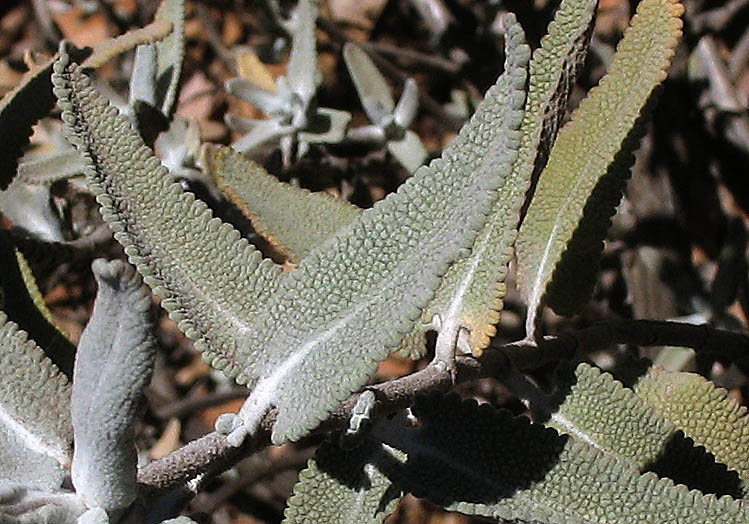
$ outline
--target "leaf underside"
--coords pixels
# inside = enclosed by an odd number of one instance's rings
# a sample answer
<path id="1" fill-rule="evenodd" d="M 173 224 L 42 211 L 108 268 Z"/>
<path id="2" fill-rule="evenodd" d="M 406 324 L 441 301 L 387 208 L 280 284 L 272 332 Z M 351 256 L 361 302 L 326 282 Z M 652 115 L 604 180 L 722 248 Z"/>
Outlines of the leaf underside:
<path id="1" fill-rule="evenodd" d="M 98 506 L 108 511 L 128 506 L 136 498 L 136 476 L 137 454 L 134 442 L 134 426 L 136 414 L 142 402 L 142 390 L 150 380 L 156 349 L 150 312 L 151 302 L 150 293 L 133 267 L 119 260 L 108 262 L 98 258 L 91 266 L 99 287 L 92 316 L 81 336 L 77 354 L 72 392 L 72 418 L 75 440 L 75 447 L 72 464 L 72 477 L 75 488 L 90 507 Z"/>
<path id="2" fill-rule="evenodd" d="M 554 272 L 563 256 L 576 256 L 576 268 L 597 261 L 605 228 L 621 195 L 622 180 L 628 175 L 631 153 L 637 145 L 640 129 L 632 130 L 639 118 L 654 89 L 665 77 L 665 72 L 681 32 L 681 5 L 674 0 L 643 0 L 622 39 L 609 71 L 581 103 L 569 122 L 559 133 L 520 230 L 516 246 L 518 259 L 518 287 L 529 308 L 526 329 L 529 336 L 535 331 L 536 313 Z M 559 281 L 569 293 L 556 292 L 554 297 L 566 299 L 553 301 L 555 309 L 567 312 L 579 307 L 581 289 L 588 295 L 592 287 L 569 273 L 554 275 L 553 282 Z M 597 227 L 585 226 L 585 238 L 578 238 L 575 246 L 581 246 L 587 251 L 577 252 L 568 248 L 576 230 L 580 228 L 582 218 Z"/>

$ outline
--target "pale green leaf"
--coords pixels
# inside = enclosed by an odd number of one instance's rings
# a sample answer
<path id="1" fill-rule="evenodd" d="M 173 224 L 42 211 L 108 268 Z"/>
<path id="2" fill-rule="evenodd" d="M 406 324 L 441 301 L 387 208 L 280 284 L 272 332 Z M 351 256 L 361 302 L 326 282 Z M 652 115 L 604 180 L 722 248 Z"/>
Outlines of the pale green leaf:
<path id="1" fill-rule="evenodd" d="M 316 37 L 315 33 L 318 10 L 317 3 L 312 0 L 300 0 L 292 16 L 290 25 L 292 34 L 292 45 L 288 67 L 287 76 L 290 87 L 301 99 L 306 108 L 314 96 L 321 81 L 320 71 L 317 66 Z"/>
<path id="2" fill-rule="evenodd" d="M 172 114 L 179 90 L 184 53 L 185 40 L 184 29 L 184 0 L 162 0 L 155 17 L 156 20 L 164 20 L 170 22 L 173 28 L 171 33 L 164 39 L 154 44 L 156 52 L 156 61 L 155 82 L 158 95 L 157 102 L 162 113 L 168 117 Z"/>
<path id="3" fill-rule="evenodd" d="M 255 230 L 292 261 L 298 263 L 314 248 L 320 245 L 337 231 L 352 222 L 361 212 L 357 207 L 326 193 L 312 193 L 304 189 L 284 183 L 266 172 L 263 168 L 230 148 L 209 148 L 205 156 L 208 171 L 214 176 L 218 187 L 230 201 L 236 205 L 250 219 Z"/>
<path id="4" fill-rule="evenodd" d="M 667 420 L 682 430 L 698 444 L 702 445 L 720 461 L 738 473 L 744 484 L 749 483 L 749 416 L 747 408 L 728 396 L 727 391 L 718 387 L 700 375 L 683 372 L 670 372 L 661 368 L 653 367 L 646 376 L 640 379 L 635 387 L 635 392 L 649 406 Z"/>
<path id="5" fill-rule="evenodd" d="M 245 342 L 248 347 L 264 346 L 269 350 L 260 358 L 247 358 L 247 374 L 260 378 L 240 414 L 250 432 L 271 405 L 279 409 L 273 432 L 273 442 L 298 438 L 320 421 L 330 409 L 367 381 L 377 365 L 411 333 L 448 266 L 471 245 L 510 166 L 497 166 L 499 153 L 517 147 L 517 130 L 521 117 L 527 51 L 520 26 L 513 26 L 513 38 L 508 39 L 506 70 L 479 111 L 439 159 L 422 168 L 401 187 L 315 249 L 283 281 L 267 307 L 257 316 L 257 324 L 268 328 L 252 334 Z M 327 382 L 326 389 L 310 385 L 310 380 Z M 351 350 L 352 339 L 357 349 Z"/>
<path id="6" fill-rule="evenodd" d="M 639 471 L 656 461 L 664 449 L 668 439 L 672 437 L 676 428 L 647 407 L 642 400 L 607 373 L 603 373 L 588 364 L 580 363 L 575 370 L 574 378 L 562 403 L 545 424 L 563 433 L 569 434 L 604 452 L 622 460 Z"/>
<path id="7" fill-rule="evenodd" d="M 620 178 L 626 164 L 622 159 L 630 155 L 633 147 L 631 131 L 655 87 L 662 81 L 681 32 L 680 15 L 684 8 L 674 0 L 644 0 L 638 4 L 638 13 L 623 38 L 608 73 L 581 103 L 569 122 L 559 133 L 520 230 L 517 242 L 518 270 L 518 286 L 529 310 L 526 326 L 528 337 L 534 333 L 536 314 L 553 273 L 585 214 L 597 234 L 613 211 L 612 200 L 618 200 L 621 193 L 611 178 Z M 601 235 L 592 234 L 580 239 L 581 253 L 600 251 Z M 584 287 L 570 273 L 559 276 L 568 289 Z M 577 254 L 577 268 L 592 263 L 584 254 Z M 615 171 L 614 177 L 603 176 L 609 171 Z"/>
<path id="8" fill-rule="evenodd" d="M 0 192 L 0 212 L 16 226 L 26 234 L 34 238 L 49 242 L 65 242 L 65 237 L 60 215 L 57 209 L 53 204 L 49 186 L 29 184 L 23 181 L 20 177 L 16 177 L 8 186 L 6 190 Z"/>
<path id="9" fill-rule="evenodd" d="M 418 135 L 414 132 L 406 129 L 403 138 L 399 140 L 392 139 L 387 141 L 387 149 L 400 164 L 409 172 L 413 172 L 423 164 L 428 155 L 426 150 Z"/>
<path id="10" fill-rule="evenodd" d="M 558 114 L 565 104 L 577 70 L 577 65 L 584 54 L 596 4 L 596 0 L 564 0 L 549 27 L 549 34 L 541 40 L 542 46 L 534 52 L 530 65 L 529 89 L 520 132 L 520 151 L 488 220 L 472 248 L 471 255 L 455 264 L 443 279 L 441 287 L 424 320 L 429 321 L 435 314 L 440 317 L 442 325 L 453 325 L 459 329 L 458 343 L 463 352 L 481 353 L 495 333 L 505 291 L 504 281 L 507 274 L 521 209 L 532 175 L 539 145 L 543 139 L 548 139 L 555 133 Z"/>
<path id="11" fill-rule="evenodd" d="M 391 90 L 386 80 L 366 53 L 359 47 L 349 41 L 343 48 L 343 57 L 346 65 L 366 114 L 373 123 L 378 123 L 388 115 L 392 113 L 395 107 L 395 103 L 392 97 Z"/>
<path id="12" fill-rule="evenodd" d="M 545 424 L 580 440 L 640 472 L 653 471 L 662 476 L 666 476 L 678 483 L 713 493 L 738 496 L 742 493 L 738 476 L 730 472 L 702 447 L 695 447 L 694 442 L 649 406 L 631 390 L 623 386 L 610 375 L 581 362 L 574 371 L 574 377 L 564 377 L 560 386 L 565 395 L 564 400 Z"/>

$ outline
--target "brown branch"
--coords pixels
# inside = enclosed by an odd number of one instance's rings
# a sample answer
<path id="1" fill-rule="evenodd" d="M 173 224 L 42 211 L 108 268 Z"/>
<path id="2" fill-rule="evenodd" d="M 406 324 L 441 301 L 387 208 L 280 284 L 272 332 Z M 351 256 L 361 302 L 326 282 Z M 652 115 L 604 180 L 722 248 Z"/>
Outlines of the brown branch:
<path id="1" fill-rule="evenodd" d="M 616 344 L 629 344 L 639 346 L 677 346 L 688 347 L 698 352 L 715 354 L 732 361 L 742 360 L 749 357 L 749 338 L 747 334 L 730 332 L 705 325 L 698 325 L 667 321 L 618 319 L 604 322 L 573 332 L 554 337 L 546 337 L 538 344 L 524 341 L 497 347 L 521 370 L 533 369 L 551 361 L 580 359 L 591 352 L 609 347 Z"/>

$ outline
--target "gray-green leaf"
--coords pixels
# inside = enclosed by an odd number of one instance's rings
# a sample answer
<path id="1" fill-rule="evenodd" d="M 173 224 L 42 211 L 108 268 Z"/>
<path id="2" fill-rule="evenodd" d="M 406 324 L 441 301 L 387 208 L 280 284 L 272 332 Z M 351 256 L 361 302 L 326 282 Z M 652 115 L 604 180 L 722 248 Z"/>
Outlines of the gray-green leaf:
<path id="1" fill-rule="evenodd" d="M 400 499 L 402 494 L 376 466 L 377 456 L 384 453 L 383 444 L 367 440 L 359 446 L 348 451 L 329 441 L 321 445 L 314 458 L 309 461 L 307 468 L 300 473 L 299 480 L 287 502 L 283 524 L 379 524 L 392 512 Z"/>
<path id="2" fill-rule="evenodd" d="M 135 500 L 137 455 L 134 443 L 134 428 L 135 416 L 143 401 L 142 390 L 150 380 L 157 345 L 152 334 L 150 293 L 133 267 L 119 260 L 109 262 L 98 258 L 91 265 L 99 287 L 92 316 L 82 334 L 76 358 L 72 395 L 72 418 L 75 440 L 75 448 L 72 464 L 72 479 L 76 490 L 89 507 L 98 506 L 109 511 L 127 506 Z"/>
<path id="3" fill-rule="evenodd" d="M 73 437 L 70 416 L 70 388 L 67 380 L 34 342 L 0 311 L 0 434 L 3 438 L 3 444 L 0 448 L 0 462 L 3 466 L 0 476 L 0 486 L 10 486 L 14 485 L 59 488 L 63 477 L 63 467 L 70 464 L 71 446 Z"/>

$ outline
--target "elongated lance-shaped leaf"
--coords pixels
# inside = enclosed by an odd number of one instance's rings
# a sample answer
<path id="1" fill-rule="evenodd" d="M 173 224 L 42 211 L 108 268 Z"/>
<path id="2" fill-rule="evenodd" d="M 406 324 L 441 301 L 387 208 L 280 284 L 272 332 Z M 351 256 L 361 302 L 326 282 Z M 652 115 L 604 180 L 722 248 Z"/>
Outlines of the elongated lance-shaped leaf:
<path id="1" fill-rule="evenodd" d="M 306 108 L 314 96 L 321 81 L 321 76 L 317 64 L 316 39 L 315 33 L 318 10 L 317 5 L 311 0 L 300 0 L 293 14 L 291 22 L 292 44 L 287 73 L 288 82 L 293 92 L 299 96 Z"/>
<path id="2" fill-rule="evenodd" d="M 4 96 L 0 102 L 0 141 L 4 146 L 4 154 L 0 156 L 0 190 L 5 189 L 15 175 L 22 149 L 27 145 L 34 124 L 41 118 L 48 114 L 54 106 L 55 101 L 50 80 L 53 64 L 57 58 L 57 55 L 47 61 L 32 68 L 25 74 L 18 86 Z M 88 48 L 81 50 L 69 45 L 69 53 L 75 55 L 75 60 L 84 60 L 85 67 L 96 68 L 118 55 L 131 49 L 140 44 L 154 41 L 164 37 L 171 31 L 172 25 L 164 20 L 128 33 L 117 38 L 105 41 L 95 46 L 93 50 Z"/>
<path id="3" fill-rule="evenodd" d="M 272 435 L 273 442 L 299 438 L 324 418 L 329 410 L 366 382 L 380 361 L 411 332 L 423 309 L 432 297 L 446 268 L 471 246 L 508 171 L 497 170 L 517 141 L 517 129 L 521 121 L 528 53 L 520 27 L 511 18 L 505 72 L 475 115 L 439 160 L 421 169 L 398 189 L 310 253 L 280 285 L 268 307 L 257 316 L 257 324 L 266 328 L 252 333 L 247 341 L 248 347 L 266 346 L 267 351 L 247 360 L 243 372 L 260 379 L 239 414 L 246 425 L 238 431 L 253 431 L 263 414 L 273 405 L 278 411 Z"/>
<path id="4" fill-rule="evenodd" d="M 668 440 L 677 429 L 651 410 L 642 400 L 607 373 L 603 373 L 588 364 L 580 363 L 575 370 L 574 378 L 562 403 L 545 424 L 563 433 L 571 435 L 602 451 L 630 464 L 638 471 L 655 461 L 662 452 Z"/>
<path id="5" fill-rule="evenodd" d="M 356 206 L 323 192 L 313 193 L 301 188 L 280 182 L 261 167 L 230 148 L 208 148 L 204 157 L 208 164 L 207 168 L 214 177 L 218 187 L 228 199 L 238 207 L 250 219 L 255 230 L 273 244 L 278 250 L 292 261 L 298 264 L 314 248 L 322 244 L 337 231 L 354 221 L 361 211 Z"/>
<path id="6" fill-rule="evenodd" d="M 7 438 L 8 445 L 0 446 L 0 463 L 4 464 L 0 476 L 6 480 L 16 477 L 21 485 L 26 481 L 37 481 L 47 485 L 56 483 L 60 478 L 60 467 L 69 465 L 72 440 L 72 430 L 70 418 L 70 390 L 68 381 L 35 343 L 28 339 L 28 335 L 0 311 L 0 427 L 0 435 Z M 49 469 L 49 477 L 35 479 L 25 472 L 25 459 L 31 460 L 30 468 L 39 472 Z"/>
<path id="7" fill-rule="evenodd" d="M 10 320 L 18 324 L 21 329 L 32 334 L 31 338 L 42 348 L 44 352 L 67 378 L 72 378 L 75 347 L 56 326 L 53 318 L 45 304 L 30 268 L 21 253 L 15 249 L 6 232 L 0 231 L 0 288 L 2 292 L 2 309 Z"/>
<path id="8" fill-rule="evenodd" d="M 87 180 L 101 207 L 103 217 L 114 231 L 116 239 L 124 246 L 129 258 L 155 293 L 162 297 L 162 305 L 185 334 L 193 340 L 206 359 L 232 376 L 239 376 L 245 356 L 237 357 L 240 346 L 244 346 L 250 320 L 273 292 L 281 275 L 281 270 L 269 261 L 262 261 L 261 255 L 229 225 L 213 217 L 206 205 L 182 190 L 179 184 L 171 181 L 166 171 L 124 117 L 90 86 L 90 81 L 69 58 L 64 48 L 56 65 L 53 80 L 63 115 L 65 133 L 87 162 Z"/>
<path id="9" fill-rule="evenodd" d="M 77 492 L 89 507 L 98 506 L 108 511 L 128 506 L 135 499 L 137 456 L 134 441 L 134 425 L 136 413 L 143 403 L 142 390 L 150 380 L 156 352 L 156 344 L 152 331 L 150 292 L 133 267 L 118 259 L 110 262 L 98 258 L 92 264 L 92 269 L 99 287 L 91 319 L 82 333 L 76 358 L 72 391 L 72 416 L 75 444 L 72 466 L 72 480 Z"/>
<path id="10" fill-rule="evenodd" d="M 560 125 L 565 116 L 569 97 L 586 57 L 595 20 L 595 11 L 599 0 L 562 0 L 549 27 L 538 48 L 534 52 L 530 66 L 529 91 L 524 122 L 521 158 L 515 169 L 522 172 L 528 169 L 529 164 L 534 164 L 532 180 L 536 180 L 539 170 L 544 166 Z"/>
<path id="11" fill-rule="evenodd" d="M 520 230 L 516 246 L 518 259 L 518 286 L 529 309 L 526 326 L 528 336 L 533 335 L 537 311 L 553 273 L 585 214 L 594 233 L 586 228 L 587 234 L 578 244 L 589 251 L 600 252 L 603 232 L 599 236 L 621 195 L 621 189 L 609 179 L 621 179 L 628 172 L 627 163 L 621 160 L 631 154 L 634 146 L 632 130 L 653 90 L 666 76 L 666 70 L 680 35 L 682 6 L 674 0 L 643 0 L 621 42 L 608 73 L 581 103 L 569 122 L 559 133 Z M 569 289 L 582 286 L 571 274 L 559 275 Z M 576 268 L 587 265 L 578 259 Z M 571 290 L 577 300 L 581 295 Z"/>
<path id="12" fill-rule="evenodd" d="M 318 423 L 330 409 L 363 384 L 390 350 L 396 348 L 413 326 L 449 264 L 470 246 L 482 225 L 503 175 L 495 170 L 497 159 L 515 144 L 524 99 L 525 67 L 528 54 L 519 27 L 510 23 L 506 71 L 479 112 L 444 155 L 350 225 L 308 255 L 294 271 L 281 281 L 275 268 L 259 264 L 259 255 L 244 263 L 235 253 L 245 246 L 234 232 L 231 244 L 215 253 L 213 249 L 227 229 L 215 220 L 214 232 L 179 223 L 192 214 L 185 204 L 175 218 L 168 209 L 180 190 L 148 179 L 158 167 L 123 120 L 89 87 L 88 82 L 64 56 L 57 64 L 55 79 L 68 135 L 93 160 L 89 178 L 100 199 L 106 219 L 118 230 L 116 234 L 141 272 L 163 292 L 172 290 L 163 285 L 166 270 L 182 269 L 168 284 L 185 287 L 166 296 L 166 307 L 178 311 L 189 336 L 205 333 L 204 325 L 216 329 L 209 334 L 221 342 L 206 358 L 242 383 L 257 378 L 256 387 L 240 413 L 245 425 L 238 433 L 251 431 L 271 406 L 278 409 L 272 437 L 275 442 L 298 438 Z M 471 152 L 490 137 L 496 146 L 482 157 Z M 207 212 L 187 197 L 178 200 L 199 209 L 199 217 L 207 223 Z M 272 291 L 276 291 L 265 308 L 253 315 Z M 121 165 L 131 163 L 137 169 L 119 173 Z M 180 233 L 190 226 L 198 231 L 184 236 Z M 222 257 L 233 261 L 223 272 Z M 146 251 L 133 241 L 150 242 Z M 236 292 L 249 279 L 249 291 Z M 116 218 L 125 211 L 131 219 L 127 221 Z M 205 283 L 196 278 L 202 265 Z M 164 235 L 172 235 L 166 252 Z M 350 351 L 352 339 L 361 350 Z M 194 305 L 188 314 L 183 304 Z M 189 260 L 188 268 L 176 264 Z"/>
<path id="13" fill-rule="evenodd" d="M 749 508 L 733 497 L 706 495 L 650 473 L 643 474 L 573 437 L 558 435 L 554 430 L 530 423 L 525 417 L 516 418 L 506 411 L 496 411 L 488 405 L 479 406 L 473 401 L 462 401 L 456 396 L 442 397 L 434 396 L 418 400 L 411 410 L 421 424 L 415 429 L 398 428 L 380 433 L 385 443 L 407 454 L 405 463 L 397 457 L 377 465 L 398 487 L 455 511 L 494 518 L 559 524 L 568 523 L 604 524 L 702 524 L 707 522 L 744 523 L 749 519 Z M 476 442 L 476 435 L 481 435 L 481 442 Z"/>
<path id="14" fill-rule="evenodd" d="M 698 447 L 672 424 L 659 415 L 631 390 L 625 387 L 612 376 L 582 362 L 569 377 L 562 378 L 562 389 L 567 388 L 565 399 L 545 424 L 565 434 L 569 434 L 640 472 L 653 471 L 662 476 L 667 476 L 678 483 L 713 493 L 741 495 L 741 488 L 737 476 L 729 471 L 702 447 Z"/>
<path id="15" fill-rule="evenodd" d="M 168 117 L 172 114 L 179 91 L 184 52 L 185 39 L 184 30 L 184 0 L 163 0 L 156 14 L 156 20 L 166 20 L 172 24 L 173 30 L 166 38 L 154 44 L 156 49 L 156 86 L 159 91 L 159 99 L 161 112 Z"/>
<path id="16" fill-rule="evenodd" d="M 137 46 L 136 53 L 130 84 L 129 105 L 133 106 L 136 100 L 142 101 L 157 109 L 165 117 L 170 118 L 177 97 L 184 53 L 184 0 L 162 0 L 155 17 L 156 21 L 172 23 L 173 31 L 160 42 Z"/>
<path id="17" fill-rule="evenodd" d="M 578 65 L 584 56 L 596 4 L 596 0 L 564 0 L 549 27 L 549 33 L 542 41 L 542 45 L 534 54 L 530 64 L 529 90 L 521 132 L 520 151 L 509 176 L 503 185 L 501 196 L 494 205 L 490 216 L 472 248 L 471 255 L 453 265 L 443 279 L 435 300 L 427 310 L 424 320 L 428 321 L 435 315 L 439 316 L 443 326 L 452 325 L 460 329 L 459 346 L 463 351 L 480 355 L 495 333 L 505 291 L 504 283 L 516 235 L 520 212 L 533 171 L 537 149 L 543 135 L 553 135 L 556 129 L 557 114 L 564 105 L 573 84 Z"/>
<path id="18" fill-rule="evenodd" d="M 343 57 L 346 65 L 366 114 L 373 123 L 378 123 L 395 109 L 395 105 L 389 85 L 365 51 L 353 43 L 349 42 L 343 46 Z"/>
<path id="19" fill-rule="evenodd" d="M 392 512 L 403 494 L 392 483 L 376 466 L 377 457 L 385 452 L 383 443 L 367 440 L 351 450 L 343 449 L 333 442 L 326 442 L 318 448 L 315 457 L 308 462 L 307 468 L 300 472 L 299 479 L 288 501 L 283 524 L 379 524 Z M 387 453 L 396 453 L 391 448 Z"/>
<path id="20" fill-rule="evenodd" d="M 19 163 L 18 168 L 18 177 L 27 183 L 41 185 L 41 184 L 50 185 L 56 181 L 70 178 L 83 172 L 83 164 L 77 151 L 71 149 L 66 151 L 61 151 L 27 159 L 24 156 Z"/>
<path id="21" fill-rule="evenodd" d="M 745 485 L 749 485 L 749 415 L 746 408 L 729 397 L 726 390 L 717 387 L 711 382 L 697 374 L 682 372 L 670 372 L 654 366 L 646 376 L 640 379 L 635 387 L 635 391 L 640 398 L 656 412 L 681 429 L 697 443 L 709 450 L 717 459 L 738 473 Z"/>

